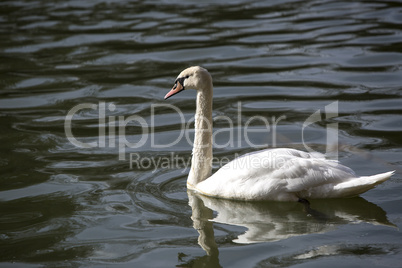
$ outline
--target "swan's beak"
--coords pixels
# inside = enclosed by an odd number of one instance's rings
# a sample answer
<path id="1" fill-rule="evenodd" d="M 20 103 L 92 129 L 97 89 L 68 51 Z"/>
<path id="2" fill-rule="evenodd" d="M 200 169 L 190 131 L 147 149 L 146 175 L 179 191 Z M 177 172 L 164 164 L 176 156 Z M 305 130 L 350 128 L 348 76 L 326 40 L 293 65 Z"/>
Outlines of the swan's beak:
<path id="1" fill-rule="evenodd" d="M 183 89 L 184 91 L 184 88 L 179 81 L 177 81 L 173 88 L 166 94 L 164 98 L 165 100 L 178 93 L 182 91 Z"/>

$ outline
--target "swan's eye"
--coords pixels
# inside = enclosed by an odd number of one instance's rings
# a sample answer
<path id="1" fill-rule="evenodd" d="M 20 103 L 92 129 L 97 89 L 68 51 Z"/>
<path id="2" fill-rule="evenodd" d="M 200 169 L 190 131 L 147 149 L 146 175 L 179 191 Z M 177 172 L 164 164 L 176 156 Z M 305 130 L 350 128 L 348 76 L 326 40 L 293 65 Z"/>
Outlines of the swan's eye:
<path id="1" fill-rule="evenodd" d="M 184 89 L 184 83 L 185 79 L 189 78 L 189 76 L 185 76 L 185 77 L 178 78 L 176 79 L 174 88 L 178 87 L 177 86 L 178 81 Z"/>

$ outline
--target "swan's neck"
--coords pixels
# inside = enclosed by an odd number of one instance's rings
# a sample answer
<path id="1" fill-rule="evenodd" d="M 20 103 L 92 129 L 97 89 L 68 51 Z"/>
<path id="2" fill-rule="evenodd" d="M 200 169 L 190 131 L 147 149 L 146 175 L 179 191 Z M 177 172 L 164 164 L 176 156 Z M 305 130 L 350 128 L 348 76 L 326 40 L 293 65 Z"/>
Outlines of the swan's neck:
<path id="1" fill-rule="evenodd" d="M 212 99 L 213 93 L 211 84 L 210 88 L 203 90 L 198 90 L 197 93 L 195 121 L 195 133 L 192 157 L 192 163 L 191 168 L 187 182 L 189 188 L 193 188 L 200 182 L 205 180 L 211 175 L 212 165 Z"/>

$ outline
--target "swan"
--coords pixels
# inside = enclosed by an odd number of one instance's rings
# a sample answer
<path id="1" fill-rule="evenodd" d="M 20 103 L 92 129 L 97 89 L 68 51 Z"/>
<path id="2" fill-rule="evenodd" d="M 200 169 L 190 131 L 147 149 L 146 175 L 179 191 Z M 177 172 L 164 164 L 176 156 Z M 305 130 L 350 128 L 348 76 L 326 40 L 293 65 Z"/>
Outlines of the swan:
<path id="1" fill-rule="evenodd" d="M 226 199 L 252 201 L 270 200 L 275 201 L 297 201 L 304 202 L 308 199 L 329 198 L 342 198 L 355 196 L 363 193 L 388 179 L 393 175 L 394 171 L 370 176 L 357 177 L 353 170 L 333 160 L 325 159 L 324 155 L 317 155 L 290 148 L 278 148 L 262 150 L 246 154 L 235 159 L 223 166 L 212 175 L 212 116 L 213 88 L 212 77 L 206 69 L 198 66 L 193 66 L 184 70 L 178 75 L 173 87 L 165 96 L 165 100 L 177 94 L 186 89 L 193 89 L 197 90 L 195 121 L 195 131 L 191 167 L 187 180 L 187 188 L 207 196 Z"/>

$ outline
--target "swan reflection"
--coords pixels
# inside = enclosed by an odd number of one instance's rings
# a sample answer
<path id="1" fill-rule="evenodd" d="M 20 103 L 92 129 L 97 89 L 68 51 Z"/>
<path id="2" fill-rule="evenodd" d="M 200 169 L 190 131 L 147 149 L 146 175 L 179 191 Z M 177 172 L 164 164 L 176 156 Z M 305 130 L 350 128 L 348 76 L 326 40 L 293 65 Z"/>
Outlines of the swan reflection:
<path id="1" fill-rule="evenodd" d="M 204 205 L 204 203 L 201 197 L 187 190 L 189 199 L 189 204 L 192 209 L 192 214 L 191 218 L 193 221 L 193 225 L 194 229 L 198 231 L 199 235 L 198 240 L 198 244 L 204 249 L 207 255 L 205 256 L 191 261 L 199 264 L 200 266 L 209 267 L 221 267 L 219 263 L 219 251 L 215 239 L 214 235 L 213 224 L 210 220 L 213 216 L 213 211 Z M 197 267 L 197 265 L 193 263 L 192 266 Z"/>
<path id="2" fill-rule="evenodd" d="M 348 199 L 336 199 L 316 200 L 312 201 L 311 205 L 294 202 L 247 202 L 235 201 L 211 198 L 188 191 L 189 203 L 192 208 L 192 219 L 194 224 L 194 228 L 199 232 L 199 244 L 206 252 L 210 258 L 217 260 L 219 254 L 217 246 L 215 242 L 213 228 L 213 222 L 246 227 L 247 231 L 237 237 L 233 242 L 245 244 L 249 243 L 270 242 L 286 239 L 291 237 L 315 233 L 324 233 L 335 229 L 340 225 L 364 222 L 376 225 L 381 225 L 394 226 L 387 218 L 384 210 L 378 206 L 360 197 Z M 217 216 L 213 217 L 213 211 L 217 212 Z"/>

